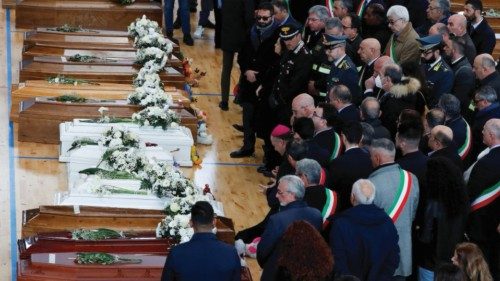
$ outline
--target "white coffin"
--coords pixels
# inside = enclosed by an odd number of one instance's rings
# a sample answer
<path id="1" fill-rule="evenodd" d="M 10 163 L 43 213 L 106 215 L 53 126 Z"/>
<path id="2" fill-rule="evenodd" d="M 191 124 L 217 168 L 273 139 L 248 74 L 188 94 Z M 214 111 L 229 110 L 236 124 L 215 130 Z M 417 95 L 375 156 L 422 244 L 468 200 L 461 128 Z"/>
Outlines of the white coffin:
<path id="1" fill-rule="evenodd" d="M 119 194 L 115 194 L 102 196 L 95 194 L 90 194 L 67 192 L 60 192 L 55 194 L 55 205 L 81 205 L 90 206 L 107 207 L 126 208 L 143 209 L 162 210 L 165 208 L 166 200 L 158 198 L 153 195 L 139 195 Z"/>
<path id="2" fill-rule="evenodd" d="M 97 166 L 101 160 L 102 156 L 107 149 L 108 148 L 96 145 L 87 145 L 71 151 L 70 152 L 68 167 L 68 186 L 72 187 L 76 181 L 80 178 L 79 172 L 85 169 L 98 167 Z M 166 152 L 162 147 L 158 146 L 159 147 L 146 147 L 142 149 L 142 151 L 148 159 L 161 163 L 173 165 L 173 158 L 170 153 Z M 106 169 L 106 167 L 102 164 L 101 168 Z"/>
<path id="3" fill-rule="evenodd" d="M 70 157 L 68 150 L 75 139 L 84 138 L 89 138 L 97 141 L 106 131 L 113 127 L 131 131 L 138 135 L 142 143 L 156 143 L 166 151 L 171 153 L 175 162 L 181 166 L 192 167 L 191 154 L 191 147 L 194 143 L 191 132 L 188 128 L 181 126 L 164 130 L 160 128 L 154 128 L 151 126 L 144 126 L 140 127 L 138 124 L 130 123 L 91 123 L 81 122 L 82 119 L 76 119 L 71 122 L 65 122 L 60 124 L 60 155 L 59 160 L 62 162 L 68 162 Z"/>

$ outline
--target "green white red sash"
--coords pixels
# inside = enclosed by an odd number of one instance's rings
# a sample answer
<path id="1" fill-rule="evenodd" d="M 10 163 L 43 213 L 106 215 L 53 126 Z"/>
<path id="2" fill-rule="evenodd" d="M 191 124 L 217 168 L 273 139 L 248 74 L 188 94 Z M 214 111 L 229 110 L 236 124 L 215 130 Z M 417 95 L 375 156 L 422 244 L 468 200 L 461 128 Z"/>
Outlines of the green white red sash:
<path id="1" fill-rule="evenodd" d="M 466 158 L 470 151 L 472 146 L 472 134 L 471 129 L 468 123 L 464 120 L 464 121 L 466 125 L 466 137 L 464 142 L 462 146 L 459 148 L 458 153 L 462 160 L 463 160 Z"/>
<path id="2" fill-rule="evenodd" d="M 358 6 L 357 12 L 356 12 L 359 18 L 362 20 L 362 17 L 366 7 L 365 6 L 366 0 L 362 0 L 360 4 Z"/>
<path id="3" fill-rule="evenodd" d="M 342 145 L 342 143 L 339 135 L 335 132 L 334 135 L 334 145 L 332 153 L 329 160 L 331 161 L 339 156 L 341 151 Z"/>
<path id="4" fill-rule="evenodd" d="M 330 17 L 333 17 L 334 5 L 334 0 L 325 0 L 325 5 L 327 8 L 330 14 Z"/>
<path id="5" fill-rule="evenodd" d="M 395 224 L 408 200 L 409 196 L 411 192 L 412 182 L 412 178 L 410 172 L 400 169 L 400 177 L 399 184 L 396 195 L 393 202 L 391 206 L 387 212 L 389 216 Z"/>
<path id="6" fill-rule="evenodd" d="M 327 188 L 325 188 L 326 194 L 326 201 L 325 206 L 324 206 L 322 211 L 323 223 L 323 228 L 325 228 L 328 224 L 329 223 L 328 218 L 332 216 L 335 212 L 337 204 L 337 193 Z"/>
<path id="7" fill-rule="evenodd" d="M 326 172 L 324 168 L 321 168 L 320 177 L 319 183 L 320 185 L 324 185 L 326 181 Z"/>
<path id="8" fill-rule="evenodd" d="M 397 63 L 397 60 L 395 54 L 395 50 L 396 44 L 395 40 L 395 36 L 394 33 L 391 37 L 389 48 L 389 49 L 386 50 L 386 55 L 390 56 L 392 60 L 396 63 Z"/>
<path id="9" fill-rule="evenodd" d="M 483 191 L 472 203 L 471 206 L 471 211 L 476 211 L 479 209 L 488 205 L 497 199 L 500 195 L 500 181 L 497 182 L 497 183 Z"/>

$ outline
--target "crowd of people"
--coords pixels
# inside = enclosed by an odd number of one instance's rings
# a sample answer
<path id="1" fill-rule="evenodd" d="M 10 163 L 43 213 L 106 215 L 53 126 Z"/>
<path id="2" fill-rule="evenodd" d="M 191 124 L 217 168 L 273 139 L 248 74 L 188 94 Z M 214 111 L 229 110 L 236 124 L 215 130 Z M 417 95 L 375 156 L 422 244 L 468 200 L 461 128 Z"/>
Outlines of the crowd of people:
<path id="1" fill-rule="evenodd" d="M 254 156 L 257 137 L 263 139 L 264 160 L 257 171 L 272 180 L 266 185 L 259 185 L 271 209 L 260 223 L 237 233 L 235 246 L 239 255 L 255 256 L 263 270 L 261 280 L 427 280 L 486 281 L 499 279 L 500 229 L 500 106 L 498 98 L 500 91 L 500 74 L 492 53 L 496 43 L 495 34 L 482 14 L 482 0 L 466 0 L 463 13 L 452 14 L 449 0 L 411 1 L 405 2 L 377 0 L 341 0 L 325 1 L 263 1 L 223 0 L 221 44 L 223 59 L 221 79 L 221 110 L 229 110 L 229 79 L 235 54 L 241 71 L 234 102 L 242 107 L 242 122 L 232 126 L 243 133 L 243 145 L 229 155 L 234 158 Z"/>

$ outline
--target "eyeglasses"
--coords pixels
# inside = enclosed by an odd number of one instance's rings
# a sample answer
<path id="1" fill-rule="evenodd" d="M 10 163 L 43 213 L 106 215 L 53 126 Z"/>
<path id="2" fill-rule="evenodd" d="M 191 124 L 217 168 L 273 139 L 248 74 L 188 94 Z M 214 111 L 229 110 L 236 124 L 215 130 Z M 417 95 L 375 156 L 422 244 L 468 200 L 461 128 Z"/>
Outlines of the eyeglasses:
<path id="1" fill-rule="evenodd" d="M 474 104 L 476 104 L 476 105 L 485 99 L 474 99 L 473 102 L 474 100 Z"/>
<path id="2" fill-rule="evenodd" d="M 431 10 L 439 9 L 441 8 L 437 7 L 428 6 L 428 9 Z"/>
<path id="3" fill-rule="evenodd" d="M 318 18 L 308 18 L 307 21 L 314 22 L 321 20 Z"/>
<path id="4" fill-rule="evenodd" d="M 320 119 L 325 119 L 321 116 L 320 116 L 315 112 L 313 112 L 312 116 L 315 117 L 319 118 Z"/>
<path id="5" fill-rule="evenodd" d="M 345 29 L 349 29 L 353 27 L 349 26 L 345 26 L 343 25 L 344 30 Z"/>
<path id="6" fill-rule="evenodd" d="M 272 17 L 268 16 L 256 16 L 255 19 L 257 20 L 261 20 L 266 21 L 270 19 Z"/>
<path id="7" fill-rule="evenodd" d="M 389 20 L 388 23 L 390 25 L 394 25 L 397 21 L 402 20 L 402 18 L 400 18 L 393 20 Z"/>
<path id="8" fill-rule="evenodd" d="M 286 193 L 289 193 L 289 191 L 283 191 L 278 189 L 277 192 L 277 194 L 282 195 Z"/>

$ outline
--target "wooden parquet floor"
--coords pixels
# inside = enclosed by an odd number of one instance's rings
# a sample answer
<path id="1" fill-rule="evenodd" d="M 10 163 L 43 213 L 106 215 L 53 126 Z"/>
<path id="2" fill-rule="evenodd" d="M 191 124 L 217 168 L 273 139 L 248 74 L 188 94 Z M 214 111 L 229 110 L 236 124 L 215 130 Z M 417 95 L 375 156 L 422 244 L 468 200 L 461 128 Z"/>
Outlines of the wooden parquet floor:
<path id="1" fill-rule="evenodd" d="M 55 192 L 67 190 L 66 165 L 57 161 L 59 146 L 17 142 L 17 127 L 8 121 L 9 88 L 8 78 L 12 77 L 12 84 L 18 83 L 23 34 L 24 30 L 15 30 L 15 11 L 2 9 L 0 13 L 0 66 L 0 280 L 16 280 L 12 276 L 17 254 L 15 242 L 20 237 L 22 210 L 53 204 Z M 202 165 L 184 170 L 200 187 L 209 184 L 217 199 L 223 202 L 226 215 L 234 220 L 237 231 L 259 222 L 268 211 L 264 196 L 259 191 L 258 184 L 268 181 L 255 171 L 262 159 L 262 151 L 257 149 L 256 157 L 240 159 L 230 159 L 229 152 L 240 147 L 242 143 L 242 135 L 231 127 L 232 123 L 241 122 L 241 110 L 237 105 L 230 103 L 230 110 L 226 112 L 220 111 L 218 107 L 220 87 L 220 79 L 222 52 L 214 48 L 213 39 L 213 30 L 206 29 L 204 39 L 195 39 L 195 46 L 191 47 L 181 44 L 181 50 L 185 56 L 193 59 L 193 66 L 208 73 L 194 90 L 198 108 L 206 110 L 208 117 L 208 129 L 214 137 L 214 144 L 210 146 L 197 145 L 199 153 L 203 160 Z M 247 259 L 254 280 L 260 280 L 260 269 L 255 260 Z M 233 69 L 232 88 L 239 74 L 237 66 Z M 197 15 L 192 14 L 191 24 L 194 32 L 197 21 Z M 182 39 L 182 33 L 176 29 L 175 34 L 177 38 Z M 260 147 L 260 142 L 255 147 Z"/>

